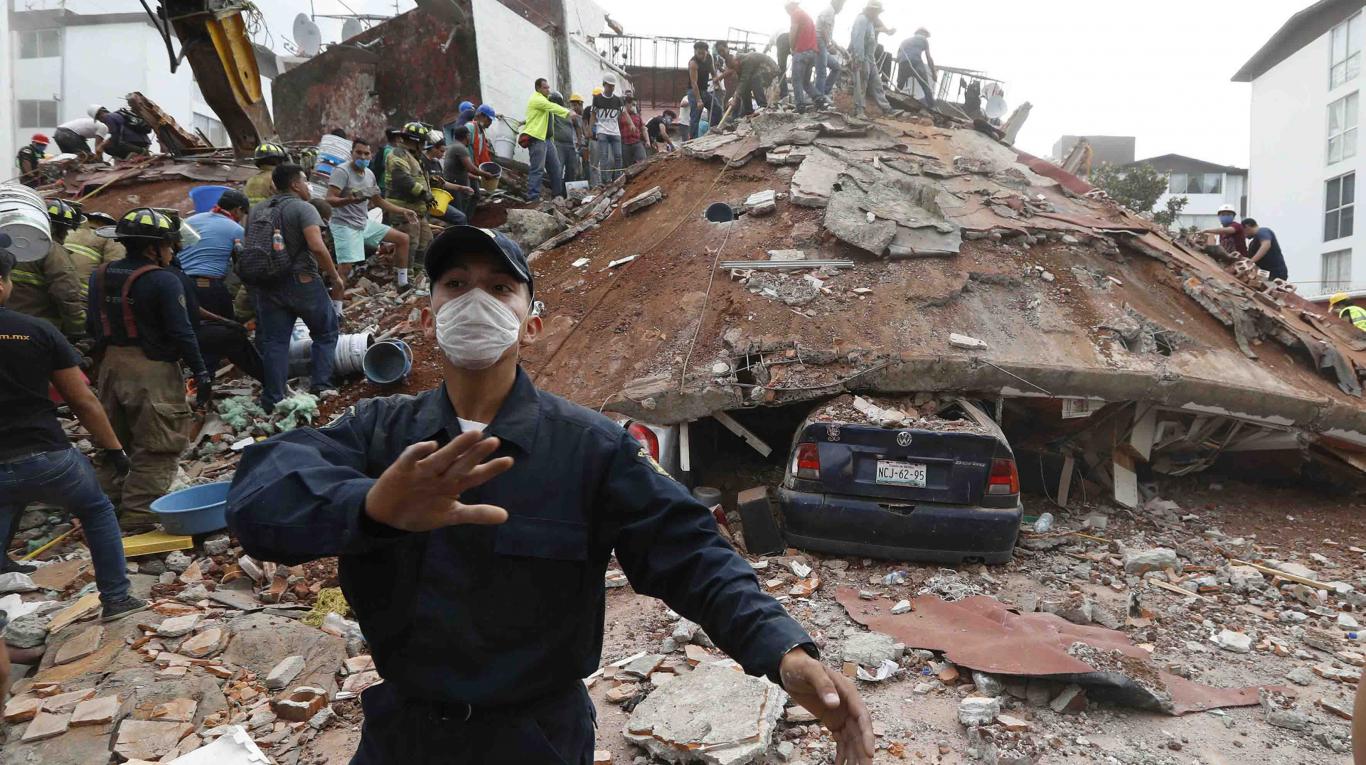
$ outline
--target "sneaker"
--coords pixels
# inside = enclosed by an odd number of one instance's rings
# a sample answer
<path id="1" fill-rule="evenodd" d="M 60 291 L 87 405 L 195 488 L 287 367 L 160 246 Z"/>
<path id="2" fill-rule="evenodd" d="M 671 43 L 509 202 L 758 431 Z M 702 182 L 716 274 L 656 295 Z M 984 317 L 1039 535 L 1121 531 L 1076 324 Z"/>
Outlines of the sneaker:
<path id="1" fill-rule="evenodd" d="M 397 295 L 402 296 L 414 289 L 414 285 L 410 282 L 406 284 L 396 285 L 396 289 Z"/>
<path id="2" fill-rule="evenodd" d="M 320 386 L 310 388 L 310 394 L 321 400 L 326 400 L 340 396 L 338 389 L 333 386 Z"/>
<path id="3" fill-rule="evenodd" d="M 21 563 L 10 558 L 6 555 L 0 563 L 0 573 L 20 573 L 29 574 L 37 571 L 38 567 L 34 565 Z"/>
<path id="4" fill-rule="evenodd" d="M 147 602 L 136 597 L 128 596 L 114 603 L 104 605 L 100 621 L 107 622 L 118 620 L 130 615 L 146 610 L 150 606 Z"/>

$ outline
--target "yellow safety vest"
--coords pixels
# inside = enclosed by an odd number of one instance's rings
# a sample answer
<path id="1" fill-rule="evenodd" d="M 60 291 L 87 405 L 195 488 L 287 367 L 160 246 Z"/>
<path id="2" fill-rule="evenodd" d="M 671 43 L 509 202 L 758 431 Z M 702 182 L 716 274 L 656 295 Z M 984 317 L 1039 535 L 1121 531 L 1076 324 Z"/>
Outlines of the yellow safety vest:
<path id="1" fill-rule="evenodd" d="M 1366 332 L 1366 309 L 1356 306 L 1349 306 L 1339 311 L 1339 316 L 1343 319 L 1354 325 L 1359 330 Z"/>

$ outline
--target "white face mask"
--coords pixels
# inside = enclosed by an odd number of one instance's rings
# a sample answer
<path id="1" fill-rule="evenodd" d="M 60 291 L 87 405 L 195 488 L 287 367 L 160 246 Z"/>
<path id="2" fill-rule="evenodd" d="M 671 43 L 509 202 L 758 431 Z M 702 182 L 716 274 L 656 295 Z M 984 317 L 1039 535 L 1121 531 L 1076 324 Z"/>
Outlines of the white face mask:
<path id="1" fill-rule="evenodd" d="M 474 370 L 486 369 L 496 363 L 501 356 L 518 341 L 522 322 L 511 309 L 482 289 L 472 288 L 464 294 L 445 303 L 439 310 L 436 317 L 436 336 L 439 345 L 452 364 L 460 368 Z"/>

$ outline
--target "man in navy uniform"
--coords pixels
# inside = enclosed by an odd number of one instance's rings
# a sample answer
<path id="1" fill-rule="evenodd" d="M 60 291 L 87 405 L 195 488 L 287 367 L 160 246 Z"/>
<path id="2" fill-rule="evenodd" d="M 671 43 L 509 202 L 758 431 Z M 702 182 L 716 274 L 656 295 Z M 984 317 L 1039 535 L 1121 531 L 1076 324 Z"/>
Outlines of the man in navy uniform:
<path id="1" fill-rule="evenodd" d="M 342 586 L 368 640 L 383 682 L 363 692 L 364 732 L 353 763 L 591 763 L 595 714 L 581 679 L 600 667 L 605 602 L 604 575 L 612 552 L 638 592 L 661 598 L 678 613 L 701 624 L 713 641 L 750 672 L 780 684 L 835 734 L 840 763 L 870 763 L 874 747 L 869 716 L 850 680 L 819 662 L 813 641 L 776 601 L 762 592 L 752 567 L 720 538 L 709 510 L 666 474 L 618 423 L 537 389 L 519 366 L 519 346 L 537 341 L 543 324 L 533 312 L 533 278 L 523 252 L 502 234 L 468 226 L 451 228 L 430 246 L 426 262 L 433 293 L 421 320 L 427 340 L 438 343 L 444 354 L 444 384 L 420 395 L 364 400 L 327 428 L 295 430 L 246 449 L 228 500 L 229 523 L 250 555 L 288 565 L 339 554 Z"/>

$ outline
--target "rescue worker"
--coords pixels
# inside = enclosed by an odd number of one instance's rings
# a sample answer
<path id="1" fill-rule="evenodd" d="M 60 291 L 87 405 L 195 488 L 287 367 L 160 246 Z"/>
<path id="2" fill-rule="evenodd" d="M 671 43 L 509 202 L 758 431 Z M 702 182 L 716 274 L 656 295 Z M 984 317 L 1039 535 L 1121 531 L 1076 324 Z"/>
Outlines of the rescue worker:
<path id="1" fill-rule="evenodd" d="M 869 0 L 864 10 L 855 19 L 851 33 L 851 41 L 847 51 L 850 57 L 850 67 L 853 71 L 853 96 L 854 116 L 861 119 L 866 117 L 866 99 L 871 97 L 884 114 L 895 117 L 901 116 L 901 111 L 894 108 L 887 99 L 879 67 L 877 37 L 886 30 L 879 18 L 884 8 L 882 0 Z"/>
<path id="2" fill-rule="evenodd" d="M 487 133 L 497 115 L 495 109 L 487 104 L 483 104 L 478 109 L 474 118 L 469 124 L 475 128 L 470 135 L 470 148 L 474 163 L 478 166 L 495 161 L 491 145 Z"/>
<path id="3" fill-rule="evenodd" d="M 258 146 L 254 152 L 254 162 L 259 171 L 247 181 L 244 189 L 250 205 L 253 206 L 274 196 L 276 192 L 272 184 L 272 173 L 274 168 L 288 161 L 289 155 L 286 149 L 278 143 L 267 142 Z"/>
<path id="4" fill-rule="evenodd" d="M 132 596 L 114 507 L 101 491 L 90 461 L 72 445 L 57 416 L 57 407 L 49 392 L 54 389 L 80 421 L 112 470 L 126 470 L 130 465 L 121 443 L 79 369 L 80 355 L 46 323 L 4 308 L 15 258 L 7 249 L 11 237 L 0 232 L 0 410 L 6 414 L 0 420 L 0 526 L 5 570 L 33 572 L 34 568 L 12 562 L 6 554 L 24 507 L 39 502 L 55 505 L 79 518 L 94 567 L 96 584 L 103 606 L 103 621 L 111 621 L 145 609 L 148 603 Z M 1 641 L 0 653 L 7 653 Z"/>
<path id="5" fill-rule="evenodd" d="M 178 266 L 186 277 L 183 285 L 195 295 L 199 314 L 191 316 L 206 368 L 212 372 L 218 369 L 221 359 L 226 358 L 247 375 L 258 380 L 264 379 L 262 361 L 245 328 L 235 320 L 233 301 L 226 279 L 232 268 L 231 259 L 235 248 L 245 234 L 240 222 L 246 217 L 249 207 L 247 198 L 243 192 L 233 189 L 224 191 L 211 211 L 190 215 L 185 221 L 200 237 L 198 242 L 179 251 L 177 255 Z"/>
<path id="6" fill-rule="evenodd" d="M 578 162 L 578 137 L 581 132 L 579 116 L 572 108 L 566 117 L 553 116 L 551 133 L 553 137 L 554 149 L 557 153 L 561 164 L 563 180 L 566 182 L 580 180 L 580 166 Z M 563 97 L 559 92 L 552 92 L 550 100 L 557 105 L 566 106 Z"/>
<path id="7" fill-rule="evenodd" d="M 1356 305 L 1351 297 L 1345 291 L 1331 296 L 1329 303 L 1330 311 L 1362 332 L 1366 332 L 1366 310 Z"/>
<path id="8" fill-rule="evenodd" d="M 127 249 L 125 259 L 101 265 L 90 278 L 87 329 L 103 356 L 97 383 L 102 405 L 132 461 L 131 469 L 122 481 L 108 463 L 99 466 L 99 476 L 106 493 L 120 509 L 124 530 L 151 527 L 150 503 L 167 493 L 176 474 L 178 458 L 188 444 L 192 415 L 179 362 L 186 364 L 195 379 L 198 406 L 205 407 L 211 402 L 213 378 L 204 363 L 189 314 L 194 295 L 187 295 L 180 277 L 169 271 L 180 231 L 168 215 L 146 207 L 129 210 L 114 226 L 100 229 L 100 235 L 118 240 Z"/>
<path id="9" fill-rule="evenodd" d="M 68 234 L 62 244 L 68 253 L 71 266 L 80 284 L 80 295 L 81 315 L 78 324 L 80 337 L 85 337 L 85 310 L 87 299 L 89 277 L 103 263 L 122 259 L 126 254 L 123 247 L 116 242 L 101 237 L 95 232 L 99 227 L 116 223 L 112 216 L 102 213 L 86 213 L 77 206 L 84 217 L 82 224 Z M 76 345 L 83 349 L 86 340 Z"/>
<path id="10" fill-rule="evenodd" d="M 11 275 L 14 286 L 8 305 L 11 309 L 50 322 L 72 341 L 80 338 L 85 334 L 83 293 L 77 269 L 70 252 L 62 245 L 68 234 L 82 223 L 83 216 L 75 206 L 63 199 L 47 200 L 52 243 L 47 255 L 35 261 L 18 263 Z"/>
<path id="11" fill-rule="evenodd" d="M 432 230 L 427 218 L 427 210 L 434 200 L 423 161 L 422 153 L 431 130 L 427 125 L 416 121 L 407 123 L 397 135 L 385 162 L 387 184 L 386 201 L 397 207 L 417 212 L 417 220 L 413 221 L 403 215 L 388 212 L 386 224 L 409 236 L 409 262 L 416 273 L 423 262 L 422 257 L 432 240 Z"/>
<path id="12" fill-rule="evenodd" d="M 364 727 L 353 765 L 499 763 L 534 765 L 590 762 L 594 740 L 593 708 L 582 680 L 599 666 L 603 634 L 604 576 L 612 551 L 637 591 L 661 598 L 674 610 L 697 623 L 751 675 L 769 677 L 836 735 L 835 763 L 871 764 L 874 740 L 869 716 L 851 680 L 820 662 L 812 638 L 760 586 L 753 570 L 719 535 L 711 512 L 665 472 L 630 434 L 608 418 L 536 388 L 519 364 L 519 349 L 542 337 L 531 270 L 521 249 L 501 232 L 458 226 L 443 233 L 426 253 L 433 294 L 420 319 L 426 341 L 440 347 L 444 381 L 424 394 L 365 399 L 325 429 L 300 428 L 246 448 L 226 504 L 229 524 L 250 556 L 291 565 L 327 556 L 340 556 L 342 588 L 364 631 L 383 682 L 363 691 Z"/>
<path id="13" fill-rule="evenodd" d="M 45 134 L 37 133 L 31 137 L 30 144 L 20 149 L 17 154 L 16 159 L 19 171 L 18 179 L 23 185 L 36 188 L 44 184 L 39 169 L 40 161 L 45 155 L 49 140 Z"/>

